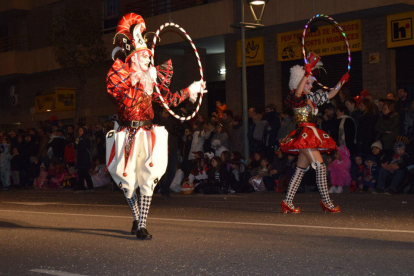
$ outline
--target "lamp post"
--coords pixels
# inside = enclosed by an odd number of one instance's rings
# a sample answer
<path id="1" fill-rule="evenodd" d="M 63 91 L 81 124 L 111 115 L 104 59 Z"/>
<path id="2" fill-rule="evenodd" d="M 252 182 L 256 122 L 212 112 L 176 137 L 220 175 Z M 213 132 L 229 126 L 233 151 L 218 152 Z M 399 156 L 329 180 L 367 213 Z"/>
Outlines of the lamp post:
<path id="1" fill-rule="evenodd" d="M 265 7 L 268 1 L 269 0 L 248 0 L 246 1 L 249 6 L 255 21 L 255 23 L 246 23 L 244 13 L 244 0 L 240 0 L 241 8 L 241 22 L 237 24 L 232 24 L 230 27 L 241 28 L 241 38 L 242 60 L 242 102 L 243 124 L 243 129 L 244 153 L 244 158 L 248 158 L 249 156 L 248 126 L 248 116 L 247 93 L 246 63 L 245 35 L 246 28 L 255 29 L 255 28 L 264 27 L 261 23 L 262 18 L 264 13 Z M 254 11 L 253 6 L 262 6 L 262 10 L 259 18 L 258 19 Z"/>

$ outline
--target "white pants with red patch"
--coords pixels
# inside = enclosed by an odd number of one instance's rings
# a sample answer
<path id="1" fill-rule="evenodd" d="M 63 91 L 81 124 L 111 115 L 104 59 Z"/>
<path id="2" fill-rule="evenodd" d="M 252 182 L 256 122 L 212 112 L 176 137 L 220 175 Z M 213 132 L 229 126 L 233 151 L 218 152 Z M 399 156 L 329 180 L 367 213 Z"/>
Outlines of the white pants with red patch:
<path id="1" fill-rule="evenodd" d="M 163 126 L 153 126 L 150 131 L 140 128 L 132 138 L 130 152 L 127 161 L 125 148 L 127 140 L 129 136 L 129 130 L 125 128 L 124 130 L 120 131 L 113 130 L 108 133 L 106 139 L 106 158 L 107 168 L 113 179 L 118 184 L 119 188 L 123 189 L 127 198 L 131 198 L 134 194 L 136 190 L 139 186 L 141 195 L 152 196 L 155 187 L 160 179 L 166 171 L 168 160 L 168 133 Z M 114 129 L 119 129 L 116 125 Z"/>

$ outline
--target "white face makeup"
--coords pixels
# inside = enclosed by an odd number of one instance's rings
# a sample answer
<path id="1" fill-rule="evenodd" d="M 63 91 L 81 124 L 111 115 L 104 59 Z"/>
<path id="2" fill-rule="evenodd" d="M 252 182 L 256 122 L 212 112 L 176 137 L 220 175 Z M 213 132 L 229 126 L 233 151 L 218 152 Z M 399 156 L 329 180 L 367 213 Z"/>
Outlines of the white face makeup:
<path id="1" fill-rule="evenodd" d="M 150 60 L 150 56 L 147 51 L 141 51 L 137 53 L 138 65 L 141 70 L 141 71 L 145 72 L 148 71 Z"/>
<path id="2" fill-rule="evenodd" d="M 313 86 L 313 83 L 314 81 L 312 77 L 308 77 L 307 81 L 304 87 L 304 91 L 307 93 L 310 93 Z"/>

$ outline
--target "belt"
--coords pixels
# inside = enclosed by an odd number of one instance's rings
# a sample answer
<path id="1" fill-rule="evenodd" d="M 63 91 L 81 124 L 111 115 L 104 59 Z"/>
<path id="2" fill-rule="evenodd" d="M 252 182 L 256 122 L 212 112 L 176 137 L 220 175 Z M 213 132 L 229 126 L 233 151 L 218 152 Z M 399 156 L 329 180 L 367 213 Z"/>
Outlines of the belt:
<path id="1" fill-rule="evenodd" d="M 152 120 L 148 120 L 144 121 L 123 121 L 121 122 L 121 126 L 131 127 L 133 128 L 137 128 L 145 126 L 152 125 Z"/>

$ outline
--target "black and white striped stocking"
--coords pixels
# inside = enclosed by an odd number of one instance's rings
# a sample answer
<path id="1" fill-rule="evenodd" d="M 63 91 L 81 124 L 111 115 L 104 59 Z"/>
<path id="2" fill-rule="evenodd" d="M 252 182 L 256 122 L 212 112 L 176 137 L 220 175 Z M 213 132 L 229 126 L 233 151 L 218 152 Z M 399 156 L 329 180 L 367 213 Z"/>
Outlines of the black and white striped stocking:
<path id="1" fill-rule="evenodd" d="M 293 199 L 295 195 L 303 177 L 307 169 L 304 169 L 297 166 L 293 175 L 291 179 L 289 184 L 288 189 L 285 200 L 284 200 L 286 204 L 291 205 L 293 201 Z"/>
<path id="2" fill-rule="evenodd" d="M 139 208 L 139 213 L 140 211 L 139 217 L 139 221 L 138 228 L 146 228 L 146 223 L 148 215 L 151 202 L 152 198 L 152 196 L 150 196 L 140 195 Z"/>

